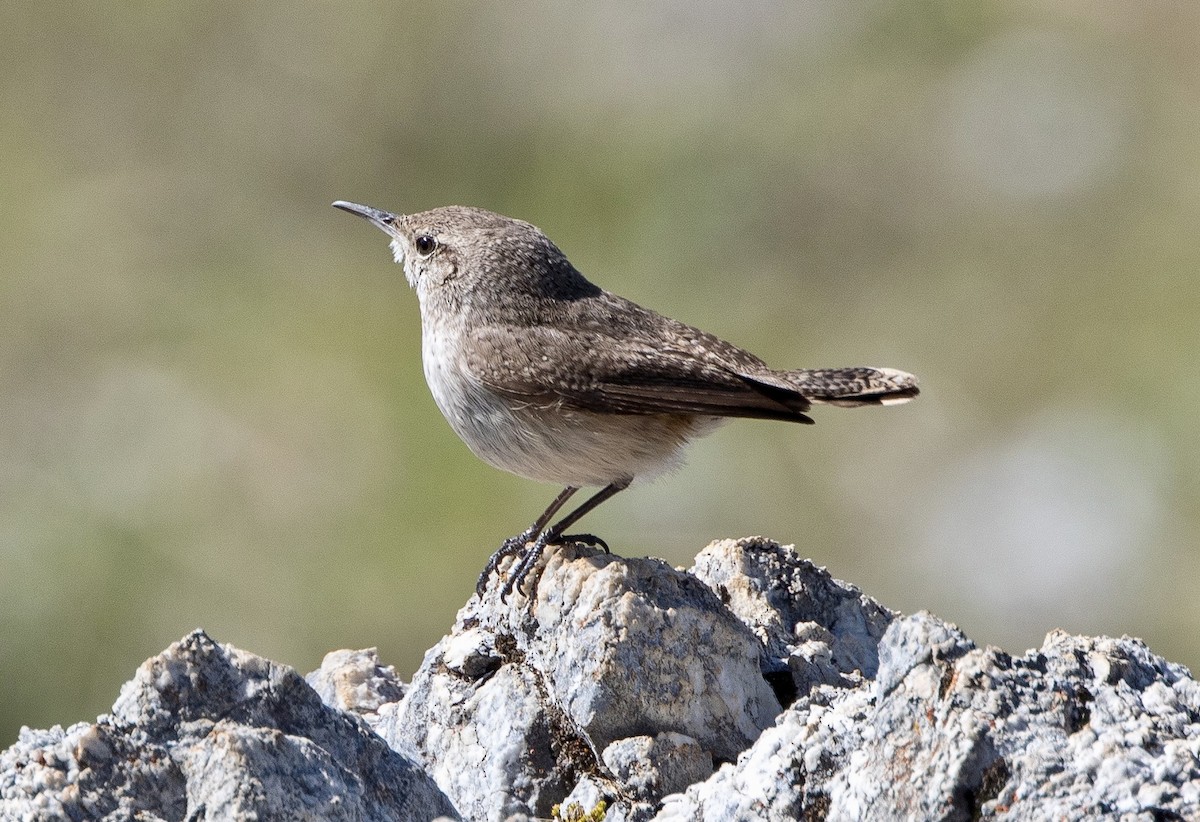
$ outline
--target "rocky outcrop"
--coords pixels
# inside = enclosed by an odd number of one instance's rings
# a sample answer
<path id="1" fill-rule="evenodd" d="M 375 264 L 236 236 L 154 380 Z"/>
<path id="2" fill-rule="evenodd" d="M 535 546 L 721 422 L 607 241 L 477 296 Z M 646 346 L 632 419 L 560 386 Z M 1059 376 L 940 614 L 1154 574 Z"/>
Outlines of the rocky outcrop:
<path id="1" fill-rule="evenodd" d="M 410 820 L 453 814 L 453 806 L 422 768 L 389 748 L 357 718 L 326 704 L 295 670 L 215 642 L 198 630 L 144 663 L 123 689 L 111 712 L 94 722 L 43 731 L 22 730 L 19 741 L 0 757 L 0 819 L 109 820 L 228 820 L 241 819 Z"/>
<path id="2" fill-rule="evenodd" d="M 26 731 L 0 759 L 0 819 L 393 819 L 546 817 L 632 820 L 1200 818 L 1200 687 L 1185 669 L 1156 657 L 1138 640 L 1049 635 L 1042 648 L 1019 657 L 975 645 L 957 629 L 929 614 L 899 616 L 776 543 L 751 539 L 713 543 L 687 572 L 653 559 L 621 559 L 575 545 L 553 551 L 531 600 L 518 595 L 503 603 L 494 589 L 471 599 L 407 685 L 371 651 L 335 651 L 306 681 L 292 670 L 193 633 L 142 666 L 107 716 L 63 730 Z"/>

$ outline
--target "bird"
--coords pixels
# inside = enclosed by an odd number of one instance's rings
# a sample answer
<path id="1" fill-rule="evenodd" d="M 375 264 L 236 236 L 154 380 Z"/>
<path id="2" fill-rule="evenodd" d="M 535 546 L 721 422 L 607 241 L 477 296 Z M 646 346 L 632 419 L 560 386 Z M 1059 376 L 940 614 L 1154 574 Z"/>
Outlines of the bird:
<path id="1" fill-rule="evenodd" d="M 500 588 L 502 601 L 519 589 L 548 546 L 570 541 L 586 542 L 608 550 L 607 542 L 594 535 L 566 533 L 580 518 L 635 482 L 644 482 L 680 466 L 686 445 L 734 417 L 812 424 L 811 406 L 887 406 L 908 402 L 920 393 L 915 376 L 894 368 L 860 367 L 775 370 L 755 355 L 716 336 L 642 306 L 591 283 L 541 230 L 527 222 L 475 207 L 447 206 L 405 215 L 339 199 L 332 206 L 368 220 L 389 237 L 392 254 L 417 296 L 421 315 L 423 372 L 436 404 L 454 432 L 482 461 L 523 478 L 560 485 L 563 489 L 525 531 L 504 541 L 485 565 L 475 588 L 480 599 L 505 558 L 516 558 Z M 600 489 L 554 522 L 571 497 L 586 486 Z"/>

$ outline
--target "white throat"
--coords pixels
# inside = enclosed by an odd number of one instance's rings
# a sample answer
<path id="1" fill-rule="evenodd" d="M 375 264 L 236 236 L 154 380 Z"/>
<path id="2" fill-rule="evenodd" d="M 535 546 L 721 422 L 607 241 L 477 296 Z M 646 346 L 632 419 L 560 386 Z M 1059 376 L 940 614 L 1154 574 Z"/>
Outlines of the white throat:
<path id="1" fill-rule="evenodd" d="M 390 244 L 395 262 L 403 267 L 406 279 L 409 284 L 412 288 L 416 289 L 418 280 L 415 268 L 415 264 L 412 259 L 411 255 L 407 254 L 407 249 L 405 244 L 400 238 L 393 238 Z"/>

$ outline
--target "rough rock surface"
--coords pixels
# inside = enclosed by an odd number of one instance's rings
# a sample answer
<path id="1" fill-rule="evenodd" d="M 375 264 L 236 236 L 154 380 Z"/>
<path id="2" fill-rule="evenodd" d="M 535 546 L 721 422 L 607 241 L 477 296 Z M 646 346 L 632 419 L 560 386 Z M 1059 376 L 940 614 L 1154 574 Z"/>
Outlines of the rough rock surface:
<path id="1" fill-rule="evenodd" d="M 649 559 L 624 560 L 571 546 L 553 551 L 532 596 L 501 602 L 494 588 L 464 606 L 452 631 L 431 650 L 407 687 L 372 651 L 334 652 L 305 682 L 293 671 L 193 634 L 141 667 L 108 716 L 66 730 L 28 731 L 0 759 L 0 819 L 147 819 L 428 819 L 441 815 L 496 820 L 530 815 L 617 820 L 831 819 L 1200 819 L 1200 686 L 1185 669 L 1154 656 L 1139 640 L 1049 635 L 1042 648 L 1017 657 L 975 645 L 956 628 L 926 613 L 902 618 L 776 543 L 752 539 L 713 543 L 686 573 Z"/>
<path id="2" fill-rule="evenodd" d="M 357 717 L 326 705 L 295 670 L 214 642 L 198 630 L 143 664 L 123 688 L 112 712 L 94 722 L 43 731 L 23 730 L 17 743 L 0 756 L 0 820 L 232 820 L 236 819 L 373 820 L 429 819 L 454 813 L 454 807 L 419 766 L 392 750 Z"/>
<path id="3" fill-rule="evenodd" d="M 554 554 L 531 605 L 519 595 L 502 604 L 495 588 L 467 603 L 452 632 L 428 652 L 403 701 L 381 707 L 375 729 L 394 747 L 422 760 L 465 817 L 498 819 L 516 811 L 548 816 L 582 776 L 603 773 L 601 752 L 617 740 L 671 733 L 690 737 L 712 758 L 731 761 L 773 722 L 781 707 L 761 673 L 761 648 L 752 631 L 723 606 L 715 593 L 692 576 L 652 559 L 621 560 L 609 555 L 579 554 L 569 547 Z"/>

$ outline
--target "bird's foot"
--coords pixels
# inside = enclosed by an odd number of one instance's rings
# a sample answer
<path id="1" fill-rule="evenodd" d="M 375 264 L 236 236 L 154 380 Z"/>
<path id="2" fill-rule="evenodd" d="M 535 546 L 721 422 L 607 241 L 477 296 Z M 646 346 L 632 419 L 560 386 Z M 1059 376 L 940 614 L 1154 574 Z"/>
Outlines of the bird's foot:
<path id="1" fill-rule="evenodd" d="M 582 534 L 563 535 L 558 540 L 563 543 L 572 542 L 600 548 L 606 553 L 612 553 L 605 540 L 593 534 L 587 533 Z"/>
<path id="2" fill-rule="evenodd" d="M 579 543 L 603 549 L 607 553 L 612 553 L 604 540 L 592 534 L 560 535 L 551 530 L 542 533 L 535 542 L 529 545 L 512 570 L 502 589 L 501 600 L 506 601 L 509 594 L 519 589 L 536 567 L 546 548 L 551 545 L 562 545 L 568 543 Z"/>
<path id="3" fill-rule="evenodd" d="M 519 535 L 505 539 L 501 546 L 492 554 L 478 578 L 476 589 L 477 595 L 482 599 L 489 578 L 497 569 L 502 561 L 523 551 L 536 534 L 531 527 Z"/>
<path id="4" fill-rule="evenodd" d="M 548 545 L 560 543 L 561 538 L 549 532 L 543 532 L 533 543 L 528 545 L 525 551 L 516 562 L 503 586 L 501 593 L 501 601 L 507 601 L 508 596 L 514 591 L 518 590 L 536 566 L 543 553 Z"/>
<path id="5" fill-rule="evenodd" d="M 593 534 L 557 535 L 552 529 L 543 532 L 535 538 L 534 529 L 528 529 L 520 535 L 506 539 L 497 551 L 490 557 L 477 582 L 476 593 L 482 599 L 489 579 L 503 561 L 509 557 L 517 558 L 501 590 L 501 601 L 506 601 L 512 592 L 519 589 L 536 565 L 548 546 L 572 542 L 600 548 L 606 553 L 612 553 L 605 540 Z"/>

